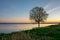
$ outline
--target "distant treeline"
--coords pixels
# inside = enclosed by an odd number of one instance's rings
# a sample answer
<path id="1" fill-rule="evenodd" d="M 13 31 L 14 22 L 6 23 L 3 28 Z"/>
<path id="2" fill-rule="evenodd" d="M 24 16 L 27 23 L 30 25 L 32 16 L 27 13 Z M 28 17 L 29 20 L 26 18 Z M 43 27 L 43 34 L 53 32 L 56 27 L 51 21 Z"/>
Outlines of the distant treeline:
<path id="1" fill-rule="evenodd" d="M 1 24 L 38 24 L 36 23 L 0 23 Z M 60 22 L 45 22 L 43 23 L 39 23 L 42 24 L 60 24 Z"/>

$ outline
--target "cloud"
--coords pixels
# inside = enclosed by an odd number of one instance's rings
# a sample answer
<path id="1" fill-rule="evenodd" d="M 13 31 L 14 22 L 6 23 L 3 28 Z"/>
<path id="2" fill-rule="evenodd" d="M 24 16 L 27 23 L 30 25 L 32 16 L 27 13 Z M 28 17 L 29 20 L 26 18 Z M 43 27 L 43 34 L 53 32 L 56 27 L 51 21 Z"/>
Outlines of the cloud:
<path id="1" fill-rule="evenodd" d="M 51 3 L 49 3 L 43 7 L 45 8 L 43 9 L 46 9 L 51 6 Z"/>
<path id="2" fill-rule="evenodd" d="M 60 8 L 60 7 L 55 7 L 57 8 L 54 8 L 48 11 L 47 13 L 50 13 Z"/>
<path id="3" fill-rule="evenodd" d="M 49 0 L 51 1 L 47 3 L 44 7 L 44 9 L 46 9 L 52 7 L 56 2 L 56 0 Z"/>

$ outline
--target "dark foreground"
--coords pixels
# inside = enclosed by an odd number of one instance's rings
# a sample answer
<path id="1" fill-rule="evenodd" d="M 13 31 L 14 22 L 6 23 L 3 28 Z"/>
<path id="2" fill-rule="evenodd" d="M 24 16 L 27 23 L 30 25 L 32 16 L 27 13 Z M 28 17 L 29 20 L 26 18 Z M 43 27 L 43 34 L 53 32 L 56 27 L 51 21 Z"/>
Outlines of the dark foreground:
<path id="1" fill-rule="evenodd" d="M 6 34 L 2 33 L 0 35 L 0 40 L 60 40 L 60 25 L 51 25 L 51 26 L 40 28 L 36 28 L 29 30 L 18 32 L 14 32 Z"/>

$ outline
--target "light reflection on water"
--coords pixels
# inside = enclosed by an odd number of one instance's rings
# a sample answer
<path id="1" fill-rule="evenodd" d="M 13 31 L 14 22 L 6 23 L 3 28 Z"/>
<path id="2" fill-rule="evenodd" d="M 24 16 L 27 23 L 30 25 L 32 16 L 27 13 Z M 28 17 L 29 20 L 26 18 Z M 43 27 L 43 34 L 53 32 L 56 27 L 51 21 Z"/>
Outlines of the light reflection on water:
<path id="1" fill-rule="evenodd" d="M 39 26 L 36 24 L 0 24 L 0 33 L 6 33 L 18 31 L 26 30 L 31 29 Z M 56 25 L 54 24 L 40 24 L 40 27 L 43 27 L 51 25 Z"/>

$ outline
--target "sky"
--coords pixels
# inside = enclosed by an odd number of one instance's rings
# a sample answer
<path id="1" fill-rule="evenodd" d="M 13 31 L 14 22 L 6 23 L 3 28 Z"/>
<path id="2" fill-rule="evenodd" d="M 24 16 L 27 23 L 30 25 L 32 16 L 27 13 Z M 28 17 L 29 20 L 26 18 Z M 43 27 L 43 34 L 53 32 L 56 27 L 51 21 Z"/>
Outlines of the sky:
<path id="1" fill-rule="evenodd" d="M 43 7 L 45 10 L 49 15 L 46 21 L 49 22 L 60 22 L 60 0 L 0 0 L 0 23 L 6 23 L 4 22 L 9 23 L 14 22 L 15 24 L 15 22 L 19 23 L 23 23 L 28 22 L 26 23 L 31 22 L 33 21 L 30 21 L 29 17 L 30 11 L 31 9 L 38 6 L 39 7 Z"/>

